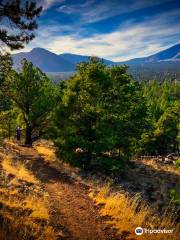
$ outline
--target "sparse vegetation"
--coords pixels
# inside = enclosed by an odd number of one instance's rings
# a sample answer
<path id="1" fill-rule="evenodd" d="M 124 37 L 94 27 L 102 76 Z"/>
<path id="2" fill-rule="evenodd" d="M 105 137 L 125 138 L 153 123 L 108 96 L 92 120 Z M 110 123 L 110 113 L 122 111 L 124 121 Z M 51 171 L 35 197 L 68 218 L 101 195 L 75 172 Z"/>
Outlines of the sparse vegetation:
<path id="1" fill-rule="evenodd" d="M 39 141 L 37 145 L 36 143 L 34 146 L 37 151 L 41 157 L 42 156 L 45 160 L 45 161 L 50 162 L 55 162 L 56 160 L 55 148 L 54 147 L 51 142 L 51 145 L 50 142 L 43 140 L 45 141 Z"/>
<path id="2" fill-rule="evenodd" d="M 3 169 L 7 174 L 11 174 L 15 176 L 18 179 L 35 184 L 38 183 L 34 176 L 27 170 L 23 164 L 16 161 L 13 162 L 12 157 L 13 156 L 8 156 L 3 159 L 2 164 Z"/>
<path id="3" fill-rule="evenodd" d="M 0 235 L 0 239 L 5 240 L 5 239 L 22 240 L 28 240 L 32 238 L 39 239 L 37 240 L 44 239 L 53 240 L 57 239 L 55 231 L 49 223 L 49 206 L 48 193 L 45 191 L 40 183 L 33 174 L 32 172 L 27 169 L 21 160 L 15 159 L 13 155 L 6 155 L 1 153 L 0 157 L 1 159 L 0 161 L 2 169 L 0 175 L 1 182 L 0 185 L 0 216 L 1 226 Z"/>
<path id="4" fill-rule="evenodd" d="M 149 239 L 156 240 L 166 240 L 168 236 L 173 240 L 178 240 L 179 224 L 175 224 L 175 219 L 172 213 L 168 212 L 168 211 L 161 217 L 156 214 L 151 207 L 144 203 L 143 202 L 139 194 L 132 196 L 129 195 L 125 192 L 121 190 L 119 191 L 113 192 L 109 185 L 105 185 L 97 189 L 98 193 L 91 192 L 90 197 L 95 200 L 97 204 L 102 204 L 105 206 L 101 210 L 101 214 L 104 216 L 112 216 L 112 220 L 108 221 L 112 224 L 117 228 L 119 233 L 122 237 L 124 234 L 127 238 L 125 239 L 138 239 L 134 232 L 136 227 L 140 227 L 152 229 L 164 229 L 162 228 L 170 229 L 174 229 L 173 234 L 163 235 L 165 234 L 159 234 L 151 235 Z M 148 239 L 148 235 L 142 235 L 140 239 Z"/>

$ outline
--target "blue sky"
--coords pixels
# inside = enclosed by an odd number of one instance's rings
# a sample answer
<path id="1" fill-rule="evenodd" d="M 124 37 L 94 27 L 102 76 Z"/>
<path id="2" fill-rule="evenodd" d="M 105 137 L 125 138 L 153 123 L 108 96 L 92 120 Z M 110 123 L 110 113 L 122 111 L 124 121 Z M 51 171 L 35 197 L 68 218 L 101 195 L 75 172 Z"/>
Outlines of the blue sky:
<path id="1" fill-rule="evenodd" d="M 65 52 L 84 55 L 95 55 L 116 61 L 126 60 L 132 58 L 146 56 L 164 49 L 179 42 L 180 36 L 180 1 L 174 0 L 41 0 L 37 2 L 42 4 L 44 9 L 38 21 L 39 27 L 36 33 L 36 38 L 24 49 L 28 51 L 35 47 L 42 47 L 58 54 Z"/>

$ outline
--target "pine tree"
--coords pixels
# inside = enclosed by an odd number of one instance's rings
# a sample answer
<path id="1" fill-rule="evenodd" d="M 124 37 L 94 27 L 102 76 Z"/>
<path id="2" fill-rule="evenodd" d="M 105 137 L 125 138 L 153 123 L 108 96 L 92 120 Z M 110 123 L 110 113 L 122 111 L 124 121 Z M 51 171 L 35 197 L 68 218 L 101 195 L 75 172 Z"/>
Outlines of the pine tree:
<path id="1" fill-rule="evenodd" d="M 108 67 L 96 59 L 92 58 L 89 62 L 77 65 L 77 73 L 67 81 L 62 84 L 60 90 L 60 100 L 55 111 L 54 117 L 55 121 L 55 142 L 58 148 L 61 159 L 86 168 L 95 167 L 102 170 L 118 170 L 130 156 L 131 150 L 134 144 L 140 137 L 143 126 L 144 118 L 146 110 L 143 100 L 139 94 L 139 84 L 132 79 L 127 73 L 127 68 L 123 66 Z"/>
<path id="2" fill-rule="evenodd" d="M 42 11 L 42 7 L 37 7 L 35 2 L 19 0 L 0 0 L 0 40 L 1 52 L 6 47 L 10 48 L 10 50 L 14 50 L 23 48 L 25 44 L 29 43 L 35 36 L 33 32 L 37 27 L 37 25 L 36 18 L 39 17 L 40 12 Z"/>
<path id="3" fill-rule="evenodd" d="M 33 64 L 24 59 L 22 62 L 22 68 L 21 72 L 16 72 L 15 70 L 11 70 L 11 71 L 6 78 L 3 85 L 3 94 L 8 97 L 21 112 L 25 125 L 25 144 L 31 145 L 33 141 L 37 139 L 44 134 L 50 123 L 49 119 L 50 117 L 50 113 L 53 107 L 54 101 L 54 91 L 55 89 L 53 84 L 41 70 L 33 66 Z"/>

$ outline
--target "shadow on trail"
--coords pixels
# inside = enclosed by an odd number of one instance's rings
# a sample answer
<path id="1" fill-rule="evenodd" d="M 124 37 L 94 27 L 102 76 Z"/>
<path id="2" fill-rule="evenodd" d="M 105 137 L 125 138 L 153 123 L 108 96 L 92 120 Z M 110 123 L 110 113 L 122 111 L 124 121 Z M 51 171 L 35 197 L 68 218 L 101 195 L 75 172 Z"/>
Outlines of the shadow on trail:
<path id="1" fill-rule="evenodd" d="M 32 156 L 23 156 L 23 155 L 20 157 L 27 159 L 25 160 L 29 160 L 26 164 L 27 167 L 33 172 L 37 179 L 44 183 L 53 182 L 61 182 L 69 184 L 74 184 L 74 182 L 71 178 L 71 177 L 66 174 L 68 173 L 65 173 L 59 169 L 58 169 L 55 167 L 50 165 L 46 162 L 44 160 L 42 157 L 37 157 L 32 159 Z"/>
<path id="2" fill-rule="evenodd" d="M 157 209 L 158 212 L 163 213 L 164 210 L 169 207 L 175 207 L 179 212 L 179 207 L 172 204 L 170 204 L 170 190 L 174 189 L 179 192 L 180 186 L 180 176 L 174 172 L 170 172 L 160 169 L 156 169 L 149 165 L 145 165 L 142 161 L 135 164 L 135 168 L 129 170 L 125 172 L 121 175 L 115 177 L 115 186 L 119 186 L 118 185 L 132 196 L 137 193 L 140 194 L 142 199 L 150 205 Z M 45 162 L 43 158 L 39 157 L 33 158 L 30 154 L 23 157 L 28 160 L 27 167 L 32 170 L 35 175 L 38 179 L 44 183 L 53 182 L 60 182 L 68 184 L 75 185 L 75 181 L 65 172 L 61 169 L 49 164 Z M 98 174 L 94 174 L 92 178 L 98 179 L 103 182 L 105 182 L 107 178 L 102 173 Z M 91 173 L 81 171 L 81 177 L 91 179 Z"/>

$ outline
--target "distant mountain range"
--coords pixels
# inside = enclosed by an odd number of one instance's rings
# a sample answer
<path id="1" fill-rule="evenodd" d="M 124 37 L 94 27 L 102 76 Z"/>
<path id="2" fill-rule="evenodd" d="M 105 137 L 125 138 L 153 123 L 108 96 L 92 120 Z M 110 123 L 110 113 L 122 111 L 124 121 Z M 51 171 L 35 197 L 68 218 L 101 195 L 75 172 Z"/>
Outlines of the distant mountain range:
<path id="1" fill-rule="evenodd" d="M 179 61 L 180 59 L 180 44 L 177 44 L 165 50 L 159 52 L 155 54 L 151 55 L 147 57 L 139 58 L 135 58 L 122 63 L 126 63 L 127 65 L 145 63 L 161 62 L 164 61 Z"/>
<path id="2" fill-rule="evenodd" d="M 113 65 L 120 65 L 125 64 L 129 66 L 129 73 L 135 76 L 136 79 L 143 78 L 149 76 L 150 78 L 155 77 L 163 74 L 168 75 L 172 73 L 177 77 L 176 73 L 180 74 L 180 44 L 177 44 L 167 49 L 147 57 L 139 58 L 135 58 L 127 61 L 119 62 L 114 62 L 103 58 L 104 63 L 110 66 Z M 25 58 L 30 61 L 36 66 L 40 68 L 41 70 L 57 77 L 60 75 L 64 77 L 65 75 L 69 76 L 74 72 L 76 68 L 76 64 L 80 62 L 88 61 L 89 56 L 85 56 L 67 53 L 61 54 L 59 55 L 42 48 L 35 48 L 29 52 L 23 52 L 12 55 L 14 64 L 14 68 L 16 69 L 20 68 L 21 64 L 20 64 L 22 59 Z"/>
<path id="3" fill-rule="evenodd" d="M 14 66 L 16 69 L 20 68 L 21 64 L 21 60 L 25 58 L 29 61 L 31 61 L 35 66 L 39 67 L 42 71 L 47 72 L 70 72 L 75 71 L 76 65 L 77 63 L 81 62 L 88 61 L 89 57 L 90 56 L 85 56 L 73 54 L 66 53 L 58 55 L 47 50 L 42 48 L 35 48 L 28 52 L 23 52 L 15 54 L 12 55 L 13 59 Z M 103 59 L 106 64 L 108 65 L 117 64 L 113 62 L 105 59 Z"/>

